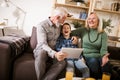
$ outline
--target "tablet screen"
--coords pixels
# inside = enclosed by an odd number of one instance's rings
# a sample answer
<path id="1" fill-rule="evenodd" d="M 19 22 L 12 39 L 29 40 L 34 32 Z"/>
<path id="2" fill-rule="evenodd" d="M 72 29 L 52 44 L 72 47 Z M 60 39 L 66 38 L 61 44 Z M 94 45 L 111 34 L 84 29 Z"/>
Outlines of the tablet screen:
<path id="1" fill-rule="evenodd" d="M 67 58 L 77 58 L 77 60 L 80 56 L 83 50 L 83 48 L 66 48 L 64 47 L 60 50 L 63 52 L 67 53 L 68 54 Z"/>

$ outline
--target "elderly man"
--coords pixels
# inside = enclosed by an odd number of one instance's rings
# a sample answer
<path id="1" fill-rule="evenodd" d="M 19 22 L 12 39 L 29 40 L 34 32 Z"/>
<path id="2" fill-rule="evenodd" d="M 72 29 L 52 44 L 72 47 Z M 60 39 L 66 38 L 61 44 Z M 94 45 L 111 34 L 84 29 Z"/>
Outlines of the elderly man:
<path id="1" fill-rule="evenodd" d="M 64 23 L 65 19 L 67 18 L 67 14 L 68 14 L 66 9 L 62 7 L 61 7 L 54 9 L 54 10 L 51 16 L 47 19 L 41 22 L 37 25 L 36 24 L 37 30 L 37 43 L 38 43 L 35 49 L 34 50 L 35 64 L 35 68 L 37 76 L 37 80 L 55 80 L 58 75 L 64 68 L 66 64 L 64 60 L 65 59 L 67 54 L 62 52 L 57 52 L 54 50 L 55 48 L 56 41 L 60 34 L 60 25 Z M 52 59 L 53 63 L 49 70 L 47 72 L 46 69 L 46 63 L 49 59 L 50 62 Z M 73 43 L 77 42 L 76 41 L 74 38 Z"/>

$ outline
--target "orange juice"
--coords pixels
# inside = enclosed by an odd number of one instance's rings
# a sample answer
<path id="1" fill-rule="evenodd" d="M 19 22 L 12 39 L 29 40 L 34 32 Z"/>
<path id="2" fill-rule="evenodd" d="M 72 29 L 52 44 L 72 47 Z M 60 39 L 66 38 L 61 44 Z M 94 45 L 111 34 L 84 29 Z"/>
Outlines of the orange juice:
<path id="1" fill-rule="evenodd" d="M 108 73 L 103 73 L 102 78 L 102 80 L 110 80 L 110 74 Z"/>
<path id="2" fill-rule="evenodd" d="M 65 80 L 72 80 L 73 78 L 73 72 L 69 71 L 66 72 L 66 76 Z"/>

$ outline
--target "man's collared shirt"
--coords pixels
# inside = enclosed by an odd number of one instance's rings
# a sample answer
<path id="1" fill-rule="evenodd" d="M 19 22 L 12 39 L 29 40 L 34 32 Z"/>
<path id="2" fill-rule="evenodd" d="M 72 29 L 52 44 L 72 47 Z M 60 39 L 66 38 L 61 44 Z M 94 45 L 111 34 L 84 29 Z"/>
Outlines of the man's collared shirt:
<path id="1" fill-rule="evenodd" d="M 54 25 L 53 24 L 50 20 L 49 18 L 46 20 L 45 20 L 37 25 L 36 28 L 37 26 L 37 43 L 38 43 L 35 50 L 41 50 L 42 49 L 48 52 L 48 55 L 52 57 L 53 58 L 55 53 L 57 52 L 53 49 L 55 49 L 56 41 L 60 34 L 60 27 L 57 27 Z"/>

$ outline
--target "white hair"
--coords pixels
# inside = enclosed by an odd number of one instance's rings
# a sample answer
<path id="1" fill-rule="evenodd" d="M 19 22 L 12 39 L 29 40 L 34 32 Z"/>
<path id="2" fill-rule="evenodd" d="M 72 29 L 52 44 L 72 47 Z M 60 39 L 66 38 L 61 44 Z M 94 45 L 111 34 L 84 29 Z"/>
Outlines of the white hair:
<path id="1" fill-rule="evenodd" d="M 96 15 L 98 19 L 98 25 L 97 29 L 99 33 L 103 32 L 103 24 L 102 19 L 99 18 L 95 12 L 91 12 L 89 16 L 88 17 L 92 14 L 96 14 Z M 88 29 L 89 28 L 88 21 L 87 23 L 88 18 L 86 19 L 86 23 L 85 27 Z"/>
<path id="2" fill-rule="evenodd" d="M 68 15 L 67 9 L 66 9 L 62 7 L 56 7 L 53 11 L 51 16 L 58 16 L 59 14 L 60 18 L 61 18 Z"/>
<path id="3" fill-rule="evenodd" d="M 103 23 L 101 18 L 99 18 L 98 30 L 98 32 L 101 32 L 99 33 L 103 32 Z"/>

